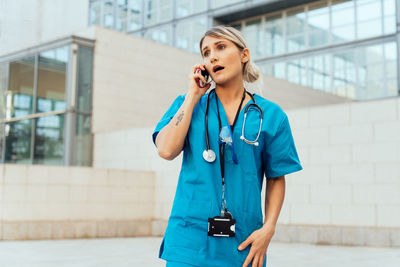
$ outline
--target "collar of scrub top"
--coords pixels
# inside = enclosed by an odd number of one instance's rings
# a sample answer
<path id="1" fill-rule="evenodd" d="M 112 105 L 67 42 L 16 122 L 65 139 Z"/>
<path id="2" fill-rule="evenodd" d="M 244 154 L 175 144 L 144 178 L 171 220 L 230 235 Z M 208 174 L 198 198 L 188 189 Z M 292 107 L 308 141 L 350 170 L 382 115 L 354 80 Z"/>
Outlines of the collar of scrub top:
<path id="1" fill-rule="evenodd" d="M 216 156 L 214 151 L 210 149 L 208 130 L 208 118 L 209 100 L 210 96 L 214 90 L 214 92 L 216 97 L 217 109 L 218 107 L 218 101 L 217 96 L 215 92 L 215 88 L 213 88 L 208 94 L 206 103 L 205 120 L 205 129 L 206 149 L 203 153 L 203 158 L 208 162 L 212 162 L 215 160 Z M 249 95 L 252 99 L 252 100 L 255 105 L 255 100 L 252 94 L 250 93 L 244 88 L 244 95 L 245 97 L 245 93 L 249 94 Z M 244 98 L 243 96 L 240 106 L 239 106 L 237 114 L 236 114 L 234 123 L 236 123 L 237 118 L 239 113 L 240 113 L 240 109 Z M 218 111 L 218 116 L 220 128 L 221 130 L 221 122 L 219 112 L 219 108 Z M 234 126 L 235 125 L 231 126 L 233 127 L 229 126 L 231 136 L 233 136 L 232 134 Z M 237 165 L 237 163 L 236 154 L 233 153 L 234 160 Z M 246 110 L 247 112 L 247 107 Z"/>

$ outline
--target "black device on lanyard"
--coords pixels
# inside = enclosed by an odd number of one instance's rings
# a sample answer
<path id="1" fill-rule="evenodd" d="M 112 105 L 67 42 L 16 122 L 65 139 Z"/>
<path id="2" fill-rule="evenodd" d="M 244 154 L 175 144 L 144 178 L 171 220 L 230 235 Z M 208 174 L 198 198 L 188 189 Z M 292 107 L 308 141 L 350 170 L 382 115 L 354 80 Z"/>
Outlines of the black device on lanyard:
<path id="1" fill-rule="evenodd" d="M 221 237 L 235 237 L 235 226 L 236 220 L 232 216 L 232 214 L 228 211 L 226 207 L 225 192 L 225 180 L 224 176 L 225 172 L 224 167 L 224 159 L 225 143 L 219 144 L 219 149 L 222 183 L 222 205 L 221 216 L 216 216 L 212 218 L 208 218 L 208 236 Z M 244 99 L 245 99 L 246 89 L 244 89 L 243 96 L 240 104 L 237 111 L 231 130 L 232 133 L 242 106 Z M 216 97 L 217 108 L 219 125 L 219 131 L 221 131 L 222 126 L 220 116 L 217 95 L 214 88 L 213 90 Z M 233 135 L 232 138 L 233 141 Z"/>

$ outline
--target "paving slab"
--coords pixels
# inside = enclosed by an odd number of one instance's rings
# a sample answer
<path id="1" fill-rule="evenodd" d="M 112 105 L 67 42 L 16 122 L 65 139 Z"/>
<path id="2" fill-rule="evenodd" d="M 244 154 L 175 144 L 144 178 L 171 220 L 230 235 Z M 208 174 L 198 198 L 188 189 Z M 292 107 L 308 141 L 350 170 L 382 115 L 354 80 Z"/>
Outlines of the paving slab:
<path id="1" fill-rule="evenodd" d="M 162 239 L 158 237 L 150 237 L 146 238 L 118 238 L 51 240 L 27 241 L 0 241 L 0 267 L 6 267 L 89 267 L 128 267 L 165 267 L 165 261 L 158 259 L 158 250 Z M 269 245 L 267 266 L 280 267 L 400 267 L 400 249 L 373 247 L 326 246 L 296 243 L 282 243 L 274 242 Z"/>

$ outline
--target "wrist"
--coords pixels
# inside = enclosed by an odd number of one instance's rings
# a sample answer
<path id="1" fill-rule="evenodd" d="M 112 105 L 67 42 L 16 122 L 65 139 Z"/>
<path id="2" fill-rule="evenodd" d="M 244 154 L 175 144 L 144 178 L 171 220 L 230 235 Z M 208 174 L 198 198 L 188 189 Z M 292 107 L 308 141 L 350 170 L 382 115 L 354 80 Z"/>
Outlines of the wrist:
<path id="1" fill-rule="evenodd" d="M 270 231 L 268 232 L 273 232 L 273 233 L 275 232 L 276 224 L 269 222 L 265 222 L 262 228 L 265 228 L 263 229 Z"/>
<path id="2" fill-rule="evenodd" d="M 198 104 L 197 103 L 201 97 L 201 96 L 196 94 L 192 92 L 188 92 L 186 95 L 185 100 L 187 100 L 192 103 L 194 104 Z"/>

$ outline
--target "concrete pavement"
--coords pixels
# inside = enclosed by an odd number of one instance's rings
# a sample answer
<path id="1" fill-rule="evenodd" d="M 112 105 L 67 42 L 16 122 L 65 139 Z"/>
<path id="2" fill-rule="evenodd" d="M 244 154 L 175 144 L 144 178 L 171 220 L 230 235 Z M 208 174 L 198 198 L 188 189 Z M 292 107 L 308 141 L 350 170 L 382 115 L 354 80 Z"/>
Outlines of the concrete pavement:
<path id="1" fill-rule="evenodd" d="M 157 258 L 161 238 L 151 237 L 147 238 L 122 238 L 88 239 L 52 240 L 30 241 L 0 241 L 0 267 L 6 267 L 87 267 L 91 266 L 102 267 L 165 267 L 165 262 Z M 267 266 L 280 267 L 400 267 L 400 249 L 386 248 L 327 246 L 320 246 L 307 244 L 271 242 L 269 249 Z"/>

